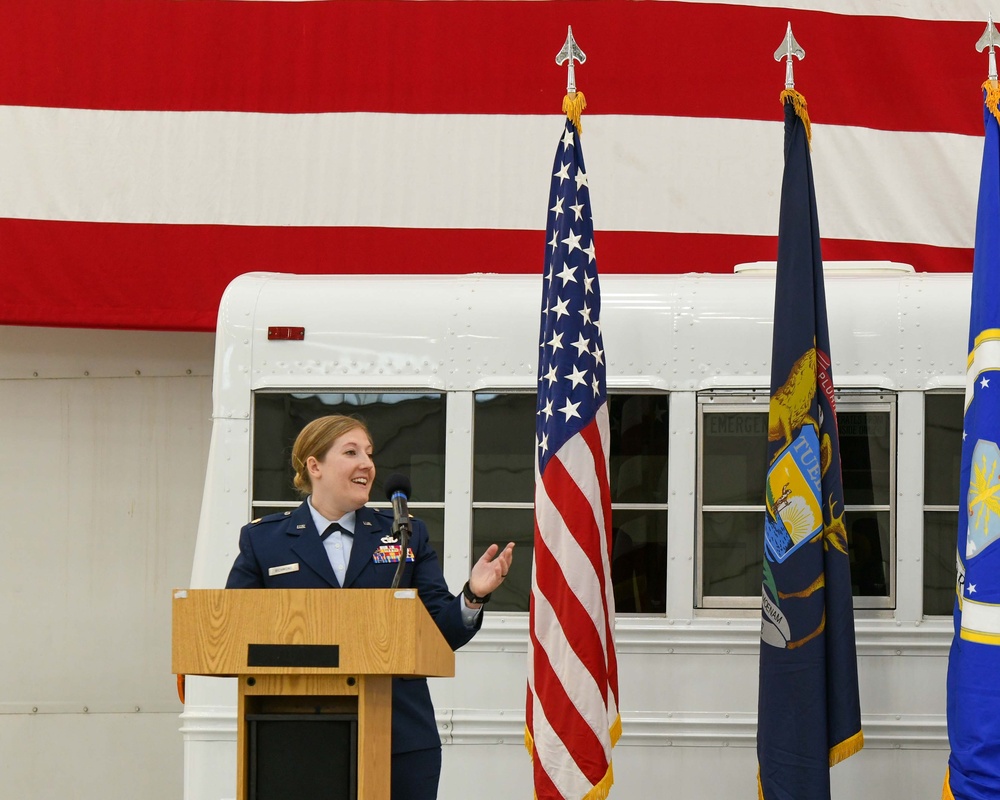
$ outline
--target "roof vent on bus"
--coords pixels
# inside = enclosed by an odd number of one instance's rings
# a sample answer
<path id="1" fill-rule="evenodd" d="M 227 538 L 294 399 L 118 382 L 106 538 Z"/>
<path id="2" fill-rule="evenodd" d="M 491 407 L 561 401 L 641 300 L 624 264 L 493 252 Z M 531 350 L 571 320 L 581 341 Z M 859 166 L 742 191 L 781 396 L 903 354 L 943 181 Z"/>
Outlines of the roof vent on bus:
<path id="1" fill-rule="evenodd" d="M 916 270 L 910 265 L 898 262 L 884 261 L 824 261 L 824 274 L 870 275 L 913 274 Z M 776 261 L 758 261 L 738 264 L 734 267 L 734 274 L 756 274 L 776 271 Z"/>

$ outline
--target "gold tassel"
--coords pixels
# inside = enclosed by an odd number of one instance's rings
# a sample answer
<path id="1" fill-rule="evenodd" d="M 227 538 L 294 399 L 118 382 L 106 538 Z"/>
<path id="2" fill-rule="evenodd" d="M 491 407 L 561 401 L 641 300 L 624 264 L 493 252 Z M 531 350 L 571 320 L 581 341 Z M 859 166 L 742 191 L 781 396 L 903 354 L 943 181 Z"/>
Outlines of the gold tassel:
<path id="1" fill-rule="evenodd" d="M 581 116 L 583 111 L 586 107 L 586 100 L 584 94 L 579 91 L 565 95 L 562 106 L 562 109 L 576 129 L 578 134 L 582 134 Z"/>
<path id="2" fill-rule="evenodd" d="M 1000 86 L 997 81 L 987 80 L 982 84 L 982 88 L 986 91 L 985 103 L 987 107 L 996 119 L 1000 122 L 1000 110 L 998 110 L 998 103 L 1000 103 Z"/>
<path id="3" fill-rule="evenodd" d="M 830 749 L 829 754 L 829 764 L 831 767 L 851 756 L 859 752 L 864 747 L 864 740 L 863 731 L 859 730 L 857 733 Z"/>
<path id="4" fill-rule="evenodd" d="M 808 113 L 806 100 L 803 95 L 793 89 L 787 88 L 780 93 L 780 100 L 782 104 L 789 100 L 793 103 L 796 115 L 800 117 L 804 124 L 807 140 L 811 147 L 811 123 Z"/>
<path id="5" fill-rule="evenodd" d="M 955 800 L 954 796 L 950 787 L 950 768 L 946 768 L 946 774 L 942 791 L 942 800 Z"/>

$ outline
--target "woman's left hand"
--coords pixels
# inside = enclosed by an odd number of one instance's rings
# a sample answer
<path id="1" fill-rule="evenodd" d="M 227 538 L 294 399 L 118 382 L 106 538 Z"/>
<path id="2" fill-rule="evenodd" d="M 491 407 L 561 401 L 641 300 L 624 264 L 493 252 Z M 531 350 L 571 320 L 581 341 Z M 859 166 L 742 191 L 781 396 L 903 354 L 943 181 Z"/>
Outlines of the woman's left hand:
<path id="1" fill-rule="evenodd" d="M 471 572 L 469 580 L 469 588 L 475 596 L 482 597 L 491 593 L 501 585 L 511 566 L 513 556 L 514 542 L 509 542 L 501 552 L 497 544 L 492 544 L 474 566 Z"/>

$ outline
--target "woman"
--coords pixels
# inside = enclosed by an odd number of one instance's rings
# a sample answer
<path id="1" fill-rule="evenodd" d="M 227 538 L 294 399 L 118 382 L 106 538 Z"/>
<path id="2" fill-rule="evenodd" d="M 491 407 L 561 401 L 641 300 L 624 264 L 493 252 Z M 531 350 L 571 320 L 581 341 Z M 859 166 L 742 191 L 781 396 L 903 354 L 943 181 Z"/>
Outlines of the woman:
<path id="1" fill-rule="evenodd" d="M 295 488 L 307 498 L 297 509 L 256 519 L 240 531 L 239 553 L 227 581 L 227 588 L 390 588 L 398 563 L 398 545 L 393 558 L 392 513 L 366 508 L 375 474 L 371 437 L 363 421 L 335 414 L 312 421 L 299 433 L 292 450 Z M 436 554 L 429 543 L 426 525 L 413 518 L 409 546 L 411 554 L 399 585 L 414 588 L 451 647 L 456 650 L 470 640 L 482 625 L 482 606 L 506 576 L 512 561 L 513 541 L 502 550 L 494 543 L 475 564 L 461 595 L 455 598 L 447 588 Z M 441 767 L 441 747 L 426 679 L 393 679 L 392 714 L 392 800 L 435 800 Z"/>

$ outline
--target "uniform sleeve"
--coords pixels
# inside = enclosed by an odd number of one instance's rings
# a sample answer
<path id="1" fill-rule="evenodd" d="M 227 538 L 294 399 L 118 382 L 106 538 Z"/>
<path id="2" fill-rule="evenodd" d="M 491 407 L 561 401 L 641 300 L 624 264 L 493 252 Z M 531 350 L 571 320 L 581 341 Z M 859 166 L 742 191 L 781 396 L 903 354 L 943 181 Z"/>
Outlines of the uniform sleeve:
<path id="1" fill-rule="evenodd" d="M 260 566 L 253 549 L 251 537 L 252 525 L 246 525 L 241 530 L 239 540 L 239 551 L 229 575 L 226 584 L 226 589 L 239 588 L 264 588 L 264 583 Z"/>
<path id="2" fill-rule="evenodd" d="M 482 624 L 482 614 L 479 614 L 469 626 L 462 613 L 464 603 L 461 597 L 452 595 L 445 581 L 437 555 L 429 543 L 429 538 L 424 522 L 414 519 L 414 528 L 411 541 L 417 544 L 413 554 L 415 560 L 412 585 L 416 588 L 422 601 L 441 632 L 452 649 L 456 650 L 471 640 Z"/>

